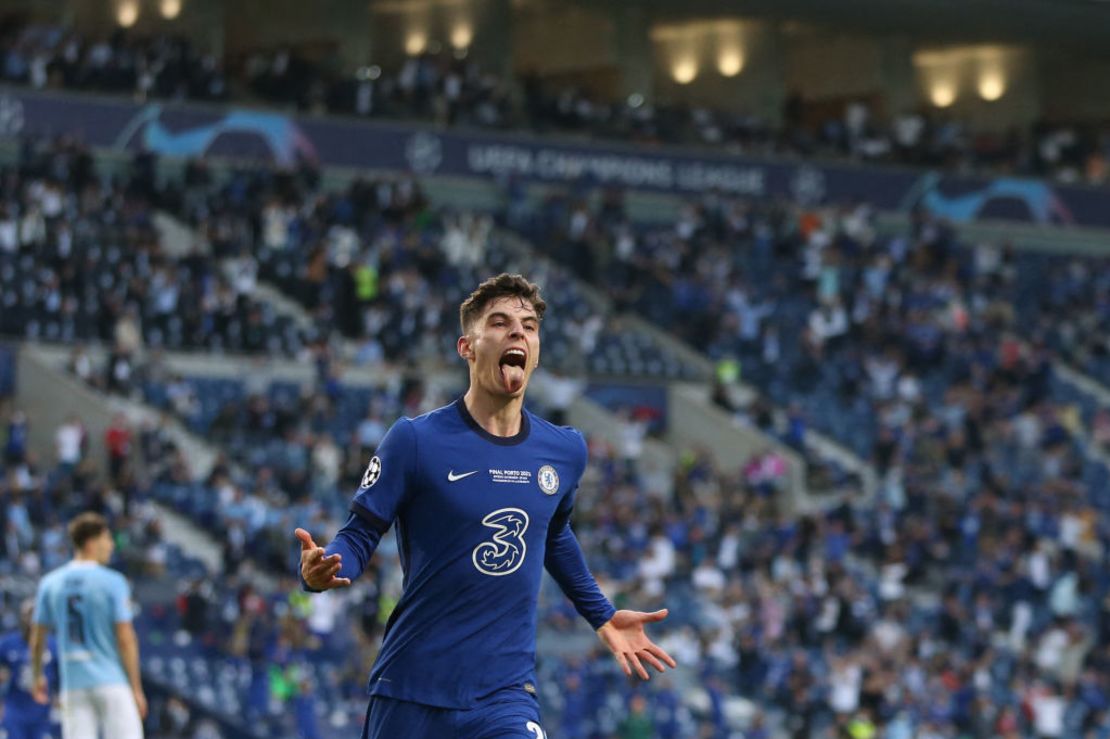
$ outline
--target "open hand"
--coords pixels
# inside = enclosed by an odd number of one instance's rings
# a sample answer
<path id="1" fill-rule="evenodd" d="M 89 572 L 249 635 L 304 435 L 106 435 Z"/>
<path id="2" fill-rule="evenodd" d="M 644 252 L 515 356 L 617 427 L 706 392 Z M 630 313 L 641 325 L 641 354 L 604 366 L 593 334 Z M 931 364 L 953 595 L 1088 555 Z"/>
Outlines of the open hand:
<path id="1" fill-rule="evenodd" d="M 625 674 L 631 678 L 633 667 L 637 675 L 644 680 L 650 680 L 650 675 L 641 662 L 645 661 L 661 673 L 665 670 L 664 664 L 672 668 L 676 668 L 676 662 L 660 647 L 650 640 L 644 631 L 644 624 L 662 621 L 669 613 L 664 609 L 651 613 L 623 610 L 617 611 L 611 620 L 597 630 L 599 637 L 611 651 Z"/>
<path id="2" fill-rule="evenodd" d="M 341 555 L 337 553 L 326 557 L 324 548 L 317 546 L 308 532 L 302 528 L 297 528 L 294 535 L 301 541 L 301 575 L 308 588 L 317 591 L 322 591 L 340 587 L 348 587 L 351 583 L 350 578 L 341 578 L 336 576 L 341 567 Z"/>

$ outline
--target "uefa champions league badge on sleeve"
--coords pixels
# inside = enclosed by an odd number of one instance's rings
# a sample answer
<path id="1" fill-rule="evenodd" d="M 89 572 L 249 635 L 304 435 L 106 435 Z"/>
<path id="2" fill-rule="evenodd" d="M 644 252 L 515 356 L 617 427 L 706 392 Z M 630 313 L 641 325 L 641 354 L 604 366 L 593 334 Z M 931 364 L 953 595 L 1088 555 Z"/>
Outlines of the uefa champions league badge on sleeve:
<path id="1" fill-rule="evenodd" d="M 538 470 L 537 479 L 540 489 L 547 495 L 553 495 L 559 491 L 559 477 L 557 472 L 552 465 L 544 465 Z"/>
<path id="2" fill-rule="evenodd" d="M 380 477 L 382 464 L 379 456 L 373 456 L 361 480 L 361 488 L 368 488 L 373 486 Z"/>

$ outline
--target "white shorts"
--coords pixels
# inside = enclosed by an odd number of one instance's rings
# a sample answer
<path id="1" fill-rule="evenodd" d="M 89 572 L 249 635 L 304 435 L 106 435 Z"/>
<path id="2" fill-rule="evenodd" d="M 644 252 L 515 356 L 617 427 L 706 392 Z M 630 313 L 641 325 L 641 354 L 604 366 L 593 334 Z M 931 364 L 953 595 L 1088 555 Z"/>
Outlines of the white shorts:
<path id="1" fill-rule="evenodd" d="M 121 684 L 82 689 L 63 691 L 61 695 L 62 713 L 62 739 L 143 739 L 142 721 L 130 686 Z"/>

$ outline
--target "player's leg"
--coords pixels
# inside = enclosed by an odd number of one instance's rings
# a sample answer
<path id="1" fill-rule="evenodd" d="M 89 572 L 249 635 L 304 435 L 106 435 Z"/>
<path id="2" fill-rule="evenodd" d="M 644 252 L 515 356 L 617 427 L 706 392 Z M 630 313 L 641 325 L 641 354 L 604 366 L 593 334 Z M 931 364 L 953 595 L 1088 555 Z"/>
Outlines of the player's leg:
<path id="1" fill-rule="evenodd" d="M 522 690 L 513 688 L 501 691 L 488 698 L 482 700 L 478 706 L 467 711 L 460 712 L 462 719 L 460 723 L 458 736 L 462 739 L 547 739 L 547 735 L 542 726 L 538 701 L 534 696 Z"/>
<path id="2" fill-rule="evenodd" d="M 91 688 L 64 691 L 61 695 L 62 721 L 62 733 L 63 739 L 97 739 L 97 730 L 98 724 L 97 713 Z"/>
<path id="3" fill-rule="evenodd" d="M 99 721 L 103 729 L 103 736 L 115 739 L 143 739 L 143 726 L 132 690 L 128 685 L 110 685 L 94 688 L 97 698 L 97 705 L 100 710 Z"/>
<path id="4" fill-rule="evenodd" d="M 373 695 L 369 705 L 361 739 L 395 739 L 399 737 L 425 737 L 429 739 L 454 736 L 450 719 L 450 712 L 445 709 Z"/>

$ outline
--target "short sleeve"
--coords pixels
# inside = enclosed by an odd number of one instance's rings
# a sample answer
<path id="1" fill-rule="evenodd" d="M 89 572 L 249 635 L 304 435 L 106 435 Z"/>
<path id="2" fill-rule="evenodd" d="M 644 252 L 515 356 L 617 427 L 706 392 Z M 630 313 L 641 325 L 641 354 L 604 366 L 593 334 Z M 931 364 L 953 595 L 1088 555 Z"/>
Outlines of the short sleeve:
<path id="1" fill-rule="evenodd" d="M 411 481 L 415 476 L 416 439 L 412 421 L 403 417 L 395 423 L 386 434 L 369 462 L 351 507 L 351 512 L 367 521 L 382 533 L 391 525 L 404 501 Z"/>
<path id="2" fill-rule="evenodd" d="M 121 576 L 115 578 L 111 591 L 112 595 L 112 604 L 113 621 L 117 623 L 130 622 L 133 618 L 131 605 L 130 588 L 125 578 Z"/>
<path id="3" fill-rule="evenodd" d="M 33 615 L 33 620 L 35 624 L 51 627 L 54 625 L 54 620 L 51 612 L 46 580 L 39 583 L 36 595 L 36 600 Z"/>

